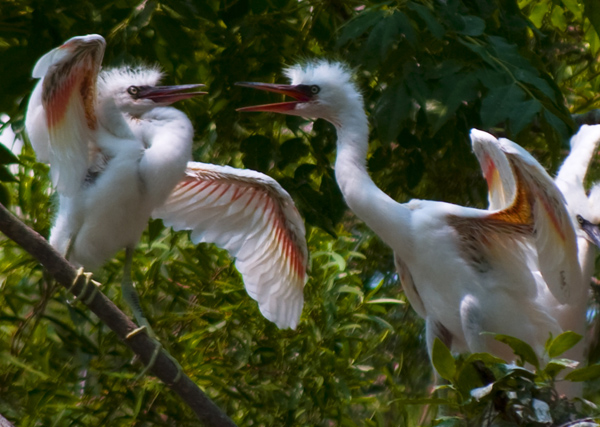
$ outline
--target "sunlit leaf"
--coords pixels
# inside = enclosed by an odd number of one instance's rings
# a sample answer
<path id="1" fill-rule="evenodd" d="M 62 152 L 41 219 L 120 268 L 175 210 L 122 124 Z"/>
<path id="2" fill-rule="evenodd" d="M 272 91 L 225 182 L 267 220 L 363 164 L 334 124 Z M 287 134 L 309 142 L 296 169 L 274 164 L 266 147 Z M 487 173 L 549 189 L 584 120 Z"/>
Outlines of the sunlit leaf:
<path id="1" fill-rule="evenodd" d="M 523 359 L 523 361 L 529 363 L 535 367 L 539 369 L 539 361 L 535 352 L 531 346 L 523 341 L 517 338 L 500 334 L 494 335 L 494 338 L 499 341 L 509 345 L 513 350 L 516 355 Z"/>
<path id="2" fill-rule="evenodd" d="M 565 376 L 565 380 L 574 381 L 574 382 L 587 381 L 596 379 L 600 377 L 600 365 L 596 364 L 574 370 L 574 371 L 570 372 Z"/>
<path id="3" fill-rule="evenodd" d="M 436 370 L 442 378 L 451 381 L 454 377 L 456 373 L 456 363 L 449 349 L 437 338 L 434 341 L 432 351 L 432 362 Z"/>
<path id="4" fill-rule="evenodd" d="M 582 336 L 578 334 L 571 331 L 566 331 L 553 339 L 550 343 L 547 349 L 548 354 L 551 358 L 555 358 L 561 355 L 568 350 L 575 346 L 582 338 Z"/>

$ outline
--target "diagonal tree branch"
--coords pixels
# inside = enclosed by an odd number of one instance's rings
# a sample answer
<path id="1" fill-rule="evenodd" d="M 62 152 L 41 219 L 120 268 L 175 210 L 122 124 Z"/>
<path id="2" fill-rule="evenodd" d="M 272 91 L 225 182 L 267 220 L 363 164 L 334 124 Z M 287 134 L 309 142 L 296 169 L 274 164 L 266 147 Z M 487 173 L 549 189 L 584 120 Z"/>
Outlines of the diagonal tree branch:
<path id="1" fill-rule="evenodd" d="M 127 337 L 137 327 L 126 315 L 103 294 L 98 291 L 92 298 L 90 289 L 85 289 L 85 295 L 79 295 L 84 288 L 83 280 L 79 280 L 76 286 L 72 285 L 77 276 L 77 272 L 70 263 L 63 258 L 43 237 L 25 225 L 0 203 L 0 230 L 8 237 L 13 240 L 41 263 L 55 280 L 73 293 L 77 297 L 87 297 L 92 300 L 85 303 L 95 315 L 102 321 L 147 365 L 156 347 L 156 342 L 143 332 Z M 183 400 L 194 412 L 202 423 L 208 427 L 236 427 L 232 420 L 212 402 L 188 376 L 183 374 L 176 380 L 179 369 L 163 349 L 158 356 L 150 371 L 180 396 Z"/>
<path id="2" fill-rule="evenodd" d="M 12 424 L 1 415 L 0 416 L 0 427 L 14 427 L 14 425 Z"/>

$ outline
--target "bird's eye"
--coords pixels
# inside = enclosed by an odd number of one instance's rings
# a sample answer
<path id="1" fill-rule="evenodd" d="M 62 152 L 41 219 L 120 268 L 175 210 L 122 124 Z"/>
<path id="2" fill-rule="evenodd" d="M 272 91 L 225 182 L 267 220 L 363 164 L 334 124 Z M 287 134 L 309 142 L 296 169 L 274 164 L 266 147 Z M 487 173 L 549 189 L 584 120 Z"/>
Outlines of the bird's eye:
<path id="1" fill-rule="evenodd" d="M 577 215 L 576 218 L 579 224 L 582 225 L 583 225 L 584 221 L 583 217 L 581 215 Z"/>
<path id="2" fill-rule="evenodd" d="M 315 95 L 319 93 L 320 91 L 320 87 L 316 85 L 312 85 L 311 87 L 310 85 L 310 90 L 313 95 Z"/>
<path id="3" fill-rule="evenodd" d="M 135 96 L 139 93 L 139 88 L 136 86 L 130 86 L 127 90 L 127 91 L 130 95 Z"/>

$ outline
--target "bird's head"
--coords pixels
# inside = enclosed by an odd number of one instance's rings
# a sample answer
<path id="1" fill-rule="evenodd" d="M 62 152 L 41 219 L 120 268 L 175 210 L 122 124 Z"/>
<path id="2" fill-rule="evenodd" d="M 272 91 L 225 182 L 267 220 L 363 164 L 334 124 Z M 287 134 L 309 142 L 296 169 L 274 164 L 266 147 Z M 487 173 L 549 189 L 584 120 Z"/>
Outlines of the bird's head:
<path id="1" fill-rule="evenodd" d="M 290 67 L 284 72 L 292 83 L 288 84 L 278 84 L 247 82 L 238 82 L 236 85 L 287 95 L 295 99 L 294 101 L 239 108 L 238 111 L 253 112 L 251 111 L 273 112 L 301 116 L 307 118 L 321 118 L 329 121 L 338 126 L 342 119 L 349 116 L 358 111 L 362 113 L 363 109 L 363 103 L 362 96 L 353 82 L 350 70 L 344 65 L 338 62 L 319 61 Z"/>
<path id="2" fill-rule="evenodd" d="M 578 200 L 577 198 L 568 198 L 570 212 L 575 212 L 575 218 L 578 224 L 578 234 L 586 239 L 600 248 L 600 183 L 596 183 L 590 191 L 587 199 Z"/>
<path id="3" fill-rule="evenodd" d="M 592 243 L 599 247 L 600 247 L 600 224 L 595 224 L 585 218 L 581 215 L 577 213 L 576 217 L 579 227 L 584 233 L 584 237 Z"/>
<path id="4" fill-rule="evenodd" d="M 207 93 L 193 90 L 203 86 L 202 84 L 195 84 L 164 86 L 157 86 L 163 76 L 162 72 L 156 67 L 139 66 L 137 67 L 121 67 L 103 71 L 99 77 L 99 99 L 106 98 L 111 98 L 122 112 L 138 117 L 150 110 L 159 106 L 166 106 L 178 101 Z"/>

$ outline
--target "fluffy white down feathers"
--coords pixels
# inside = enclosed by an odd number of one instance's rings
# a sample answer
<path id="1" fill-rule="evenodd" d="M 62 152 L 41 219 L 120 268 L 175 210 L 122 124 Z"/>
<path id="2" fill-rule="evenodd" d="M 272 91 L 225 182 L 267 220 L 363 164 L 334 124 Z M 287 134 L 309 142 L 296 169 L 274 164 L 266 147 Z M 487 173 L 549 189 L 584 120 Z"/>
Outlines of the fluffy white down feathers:
<path id="1" fill-rule="evenodd" d="M 68 179 L 69 191 L 60 191 L 60 206 L 56 222 L 51 233 L 51 243 L 65 254 L 70 244 L 70 260 L 88 267 L 97 267 L 122 247 L 135 247 L 152 212 L 179 229 L 191 229 L 193 241 L 213 242 L 230 251 L 236 260 L 249 294 L 258 301 L 261 312 L 281 328 L 296 327 L 301 314 L 308 256 L 303 222 L 290 197 L 275 180 L 257 172 L 190 162 L 193 127 L 185 114 L 167 105 L 180 98 L 135 96 L 142 90 L 156 86 L 163 76 L 158 68 L 141 66 L 115 68 L 99 72 L 100 64 L 91 70 L 92 77 L 79 74 L 73 48 L 88 49 L 86 42 L 102 37 L 95 35 L 73 38 L 41 59 L 35 75 L 47 81 L 39 83 L 29 102 L 26 123 L 28 133 L 41 161 L 51 161 L 51 170 L 57 168 L 53 151 L 60 152 L 65 142 L 74 149 L 83 152 L 70 166 L 85 171 Z M 69 89 L 69 102 L 64 105 L 63 98 L 55 98 L 65 110 L 61 133 L 49 131 L 42 99 L 56 76 L 55 62 L 60 63 L 63 71 L 78 77 L 78 87 Z M 80 137 L 81 132 L 67 132 L 82 127 L 88 129 L 89 136 Z M 97 116 L 97 127 L 89 127 L 85 120 Z M 207 192 L 186 191 L 203 187 Z M 92 102 L 85 96 L 95 96 Z M 94 108 L 84 113 L 82 108 Z"/>

